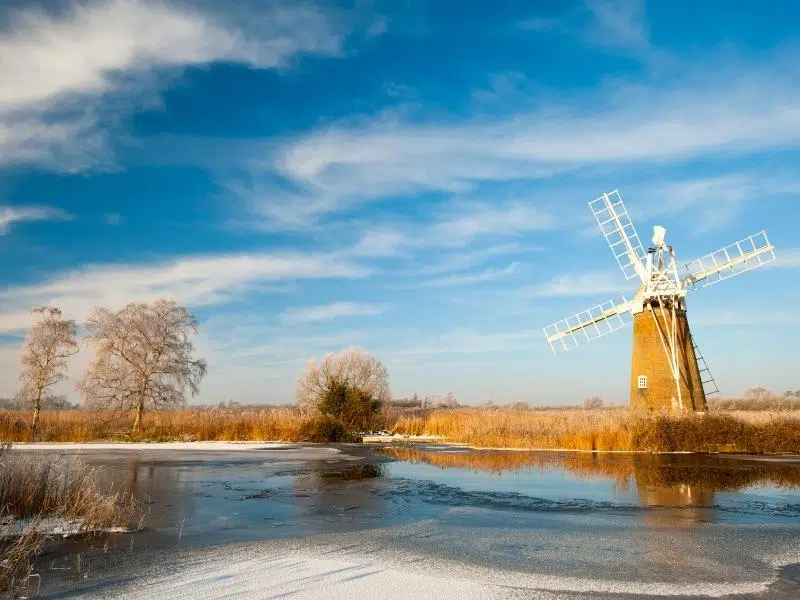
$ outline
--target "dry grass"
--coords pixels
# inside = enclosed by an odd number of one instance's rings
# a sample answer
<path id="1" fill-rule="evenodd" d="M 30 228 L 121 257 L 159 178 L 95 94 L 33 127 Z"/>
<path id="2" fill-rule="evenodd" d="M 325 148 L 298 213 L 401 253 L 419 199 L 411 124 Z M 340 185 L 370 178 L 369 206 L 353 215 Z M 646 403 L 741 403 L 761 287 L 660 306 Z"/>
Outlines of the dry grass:
<path id="1" fill-rule="evenodd" d="M 572 409 L 526 410 L 487 408 L 432 409 L 423 413 L 389 413 L 389 429 L 394 433 L 418 435 L 439 435 L 449 441 L 467 443 L 478 447 L 564 449 L 600 451 L 800 453 L 800 411 L 735 411 L 715 410 L 703 415 L 682 415 L 633 413 L 624 408 L 593 410 Z M 304 416 L 299 410 L 290 408 L 266 408 L 262 409 L 190 409 L 147 413 L 136 439 L 155 441 L 330 441 L 332 434 L 331 424 Z M 37 440 L 72 442 L 103 440 L 129 440 L 130 417 L 76 410 L 43 412 Z M 29 441 L 29 413 L 0 411 L 0 440 Z"/>
<path id="2" fill-rule="evenodd" d="M 123 506 L 117 493 L 104 494 L 97 486 L 95 471 L 73 459 L 57 458 L 17 453 L 7 445 L 0 448 L 0 592 L 14 591 L 26 582 L 32 571 L 32 562 L 47 537 L 42 527 L 46 518 L 62 521 L 80 521 L 80 530 L 91 531 L 121 525 L 128 516 L 132 506 Z M 20 521 L 24 523 L 23 527 L 14 526 Z"/>
<path id="3" fill-rule="evenodd" d="M 713 399 L 709 401 L 709 405 L 712 410 L 721 411 L 764 411 L 779 412 L 791 411 L 795 412 L 800 411 L 800 397 L 782 396 L 773 396 L 765 398 L 723 398 Z"/>
<path id="4" fill-rule="evenodd" d="M 284 409 L 242 410 L 209 409 L 205 410 L 178 410 L 146 413 L 137 438 L 152 441 L 242 441 L 251 440 L 296 441 L 304 438 L 313 422 L 302 416 L 298 409 Z M 132 419 L 128 416 L 79 410 L 61 412 L 55 411 L 43 412 L 36 440 L 51 442 L 79 442 L 103 440 L 128 440 Z M 23 412 L 0 411 L 0 439 L 21 442 L 31 441 L 29 432 L 30 414 Z"/>
<path id="5" fill-rule="evenodd" d="M 711 413 L 699 415 L 639 414 L 625 410 L 547 411 L 535 412 L 508 410 L 460 409 L 436 411 L 425 417 L 401 418 L 391 427 L 394 433 L 417 435 L 439 435 L 450 441 L 461 442 L 480 447 L 543 449 L 572 449 L 593 451 L 702 452 L 781 453 L 800 453 L 800 416 L 796 413 Z"/>

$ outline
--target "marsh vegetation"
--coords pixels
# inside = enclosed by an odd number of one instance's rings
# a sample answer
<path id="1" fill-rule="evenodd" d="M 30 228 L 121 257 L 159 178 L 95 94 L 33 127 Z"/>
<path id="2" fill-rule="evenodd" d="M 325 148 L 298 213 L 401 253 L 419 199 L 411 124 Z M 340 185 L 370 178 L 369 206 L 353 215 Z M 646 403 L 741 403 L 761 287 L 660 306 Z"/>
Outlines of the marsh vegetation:
<path id="1" fill-rule="evenodd" d="M 33 572 L 34 559 L 50 536 L 58 532 L 78 535 L 104 532 L 110 529 L 127 525 L 127 521 L 134 516 L 135 506 L 130 499 L 123 503 L 121 495 L 111 490 L 101 490 L 95 470 L 74 459 L 23 453 L 14 450 L 9 443 L 0 447 L 0 592 L 14 592 L 26 586 Z"/>

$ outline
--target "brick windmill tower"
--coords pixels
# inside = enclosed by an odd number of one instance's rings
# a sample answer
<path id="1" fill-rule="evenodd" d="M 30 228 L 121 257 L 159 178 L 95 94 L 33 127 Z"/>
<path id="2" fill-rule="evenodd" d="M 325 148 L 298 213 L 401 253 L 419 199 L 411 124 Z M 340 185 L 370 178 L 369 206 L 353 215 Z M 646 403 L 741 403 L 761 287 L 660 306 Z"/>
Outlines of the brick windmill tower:
<path id="1" fill-rule="evenodd" d="M 557 322 L 544 328 L 545 335 L 555 354 L 566 351 L 615 331 L 633 321 L 633 335 L 630 389 L 630 406 L 634 409 L 692 411 L 702 411 L 707 408 L 706 395 L 718 391 L 714 380 L 690 332 L 686 311 L 686 295 L 691 290 L 716 283 L 774 260 L 774 248 L 763 231 L 690 262 L 679 269 L 673 248 L 665 242 L 666 229 L 655 225 L 651 248 L 645 250 L 617 190 L 589 202 L 589 206 L 621 269 L 627 279 L 638 278 L 641 284 L 631 302 L 624 297 L 606 302 Z"/>

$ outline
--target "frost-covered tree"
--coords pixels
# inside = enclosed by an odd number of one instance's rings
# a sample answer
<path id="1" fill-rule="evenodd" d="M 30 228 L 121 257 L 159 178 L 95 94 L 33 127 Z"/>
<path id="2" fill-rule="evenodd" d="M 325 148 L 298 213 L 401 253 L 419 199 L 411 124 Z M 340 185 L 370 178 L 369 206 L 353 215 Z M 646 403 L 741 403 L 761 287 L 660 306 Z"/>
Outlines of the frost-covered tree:
<path id="1" fill-rule="evenodd" d="M 201 381 L 207 370 L 206 360 L 193 358 L 194 347 L 192 340 L 197 331 L 196 319 L 187 309 L 170 300 L 159 300 L 152 303 L 131 303 L 116 313 L 104 308 L 95 308 L 86 325 L 88 341 L 96 347 L 97 353 L 78 386 L 88 406 L 92 408 L 135 413 L 132 434 L 138 431 L 145 411 L 184 406 L 187 394 L 197 395 Z"/>
<path id="2" fill-rule="evenodd" d="M 78 345 L 75 339 L 77 332 L 77 326 L 74 320 L 63 319 L 61 311 L 54 307 L 43 306 L 32 309 L 34 313 L 41 315 L 40 319 L 31 327 L 27 334 L 21 356 L 20 388 L 16 397 L 18 403 L 30 406 L 33 412 L 31 431 L 35 434 L 40 418 L 40 414 L 43 404 L 53 399 L 51 387 L 67 379 L 67 358 L 78 352 Z"/>

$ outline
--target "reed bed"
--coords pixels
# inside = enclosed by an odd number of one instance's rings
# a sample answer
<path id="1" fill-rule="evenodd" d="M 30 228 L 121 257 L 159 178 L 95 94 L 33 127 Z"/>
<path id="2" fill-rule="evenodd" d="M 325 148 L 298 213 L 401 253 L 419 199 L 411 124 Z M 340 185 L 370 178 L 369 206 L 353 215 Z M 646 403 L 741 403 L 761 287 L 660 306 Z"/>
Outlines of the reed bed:
<path id="1" fill-rule="evenodd" d="M 129 502 L 124 505 L 118 493 L 103 493 L 98 487 L 95 470 L 74 459 L 17 453 L 7 444 L 0 447 L 0 592 L 16 593 L 24 587 L 32 572 L 33 561 L 40 550 L 52 526 L 72 523 L 76 531 L 92 532 L 122 525 L 132 514 L 134 506 Z"/>
<path id="2" fill-rule="evenodd" d="M 596 451 L 694 452 L 780 453 L 800 453 L 800 416 L 796 413 L 715 413 L 680 415 L 635 413 L 625 410 L 541 411 L 536 412 L 508 410 L 460 409 L 435 411 L 425 417 L 400 418 L 391 429 L 393 433 L 415 435 L 438 435 L 449 441 L 464 443 L 479 447 L 526 449 L 562 449 Z"/>
<path id="3" fill-rule="evenodd" d="M 303 416 L 299 410 L 287 408 L 256 410 L 230 410 L 220 409 L 163 411 L 146 413 L 136 439 L 155 441 L 293 441 L 313 438 L 314 420 Z M 36 436 L 36 441 L 53 442 L 81 442 L 107 440 L 130 440 L 131 417 L 114 413 L 74 410 L 65 412 L 51 411 L 43 412 Z M 0 439 L 19 442 L 33 441 L 30 436 L 30 414 L 23 412 L 0 411 Z"/>
<path id="4" fill-rule="evenodd" d="M 436 409 L 408 414 L 394 411 L 387 414 L 386 429 L 397 434 L 440 436 L 445 440 L 481 447 L 524 449 L 562 449 L 595 451 L 800 453 L 800 411 L 714 411 L 704 414 L 635 413 L 623 408 L 591 410 L 576 409 L 524 410 L 493 408 Z M 216 409 L 189 409 L 146 413 L 140 430 L 135 439 L 153 441 L 333 441 L 345 439 L 323 419 L 311 417 L 294 408 Z M 75 410 L 43 412 L 36 441 L 77 442 L 108 440 L 130 441 L 131 418 L 125 415 Z M 0 440 L 30 442 L 29 413 L 0 411 Z"/>

